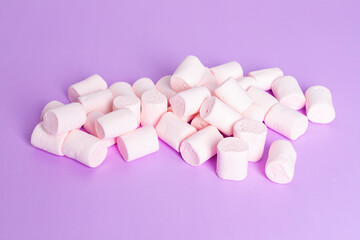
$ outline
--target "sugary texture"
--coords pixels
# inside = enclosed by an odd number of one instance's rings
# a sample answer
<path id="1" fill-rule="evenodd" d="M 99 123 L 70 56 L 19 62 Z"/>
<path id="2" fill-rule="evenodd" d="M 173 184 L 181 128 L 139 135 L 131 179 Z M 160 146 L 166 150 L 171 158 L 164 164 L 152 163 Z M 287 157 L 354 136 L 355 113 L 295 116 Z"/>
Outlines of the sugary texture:
<path id="1" fill-rule="evenodd" d="M 187 123 L 191 121 L 197 114 L 197 113 L 194 114 L 186 116 L 182 116 L 174 115 L 183 121 Z M 172 106 L 168 107 L 167 112 L 169 112 L 173 113 L 172 107 L 170 107 Z"/>
<path id="2" fill-rule="evenodd" d="M 255 120 L 247 119 L 240 119 L 234 126 L 234 137 L 240 138 L 244 140 L 249 146 L 248 161 L 253 162 L 259 161 L 262 158 L 267 134 L 267 127 L 261 122 Z"/>
<path id="3" fill-rule="evenodd" d="M 87 115 L 87 119 L 83 127 L 88 133 L 96 137 L 98 137 L 95 127 L 95 123 L 98 118 L 104 115 L 104 113 L 95 111 L 93 112 L 92 112 Z M 103 140 L 108 148 L 116 143 L 116 138 L 110 138 L 108 139 L 103 139 Z"/>
<path id="4" fill-rule="evenodd" d="M 180 148 L 181 155 L 184 160 L 188 163 L 193 166 L 198 166 L 200 165 L 215 155 L 217 151 L 217 145 L 223 138 L 223 137 L 216 127 L 212 126 L 208 126 L 199 131 L 187 138 L 181 143 Z"/>
<path id="5" fill-rule="evenodd" d="M 141 98 L 142 94 L 149 90 L 153 90 L 157 88 L 156 87 L 152 80 L 148 78 L 141 78 L 136 81 L 135 82 L 132 87 L 133 90 L 138 97 Z"/>
<path id="6" fill-rule="evenodd" d="M 271 144 L 269 151 L 268 157 L 265 168 L 265 172 L 268 178 L 272 181 L 276 183 L 284 184 L 289 183 L 293 179 L 296 159 L 297 155 L 295 150 L 290 142 L 285 140 L 277 140 Z"/>
<path id="7" fill-rule="evenodd" d="M 130 132 L 134 130 L 138 127 L 138 123 L 135 115 L 128 109 L 124 108 L 111 112 L 100 117 L 95 120 L 95 126 L 96 132 L 98 137 L 102 139 L 107 139 L 114 138 L 126 133 Z"/>
<path id="8" fill-rule="evenodd" d="M 247 93 L 253 100 L 255 104 L 257 104 L 262 107 L 266 115 L 269 110 L 274 104 L 278 103 L 277 99 L 268 93 L 256 87 L 250 87 L 247 91 Z"/>
<path id="9" fill-rule="evenodd" d="M 171 77 L 171 75 L 169 75 L 162 77 L 156 84 L 156 86 L 157 90 L 161 93 L 169 100 L 172 96 L 176 94 L 176 92 L 172 89 L 170 81 Z"/>
<path id="10" fill-rule="evenodd" d="M 297 111 L 292 109 L 285 105 L 281 103 L 277 103 L 270 109 L 265 118 L 265 123 L 268 127 L 290 139 L 295 140 L 306 132 L 308 125 L 308 120 L 306 116 Z"/>
<path id="11" fill-rule="evenodd" d="M 232 108 L 224 103 L 216 97 L 209 97 L 202 105 L 200 111 L 200 115 L 202 119 L 219 129 L 221 132 L 227 136 L 233 135 L 233 127 L 236 122 L 241 119 L 241 114 L 236 111 Z"/>
<path id="12" fill-rule="evenodd" d="M 32 133 L 31 138 L 31 144 L 37 148 L 41 149 L 48 152 L 59 156 L 63 156 L 64 154 L 62 151 L 62 146 L 66 137 L 68 134 L 68 132 L 56 135 L 51 134 L 46 131 L 43 126 L 43 122 L 39 122 L 41 123 L 37 124 Z"/>
<path id="13" fill-rule="evenodd" d="M 135 95 L 124 95 L 115 97 L 113 101 L 113 111 L 125 108 L 129 109 L 136 117 L 139 125 L 140 123 L 140 112 L 141 102 L 139 98 L 134 94 Z"/>
<path id="14" fill-rule="evenodd" d="M 152 90 L 149 90 L 144 93 L 143 94 L 141 98 L 141 116 L 140 118 L 141 126 L 151 126 L 155 127 L 158 122 L 163 114 L 168 111 L 167 110 L 167 98 L 157 90 L 156 89 Z"/>
<path id="15" fill-rule="evenodd" d="M 200 114 L 198 114 L 192 119 L 191 124 L 194 128 L 195 127 L 196 130 L 200 130 L 210 125 L 209 123 L 204 120 L 200 117 Z"/>
<path id="16" fill-rule="evenodd" d="M 306 111 L 308 119 L 312 122 L 319 123 L 328 123 L 332 122 L 335 118 L 335 112 L 332 101 L 332 97 L 331 93 L 329 89 L 323 86 L 315 86 L 308 88 L 305 94 L 306 98 Z"/>
<path id="17" fill-rule="evenodd" d="M 293 109 L 297 110 L 303 108 L 305 105 L 305 97 L 297 81 L 294 77 L 290 76 L 285 76 L 277 79 L 273 81 L 272 86 L 272 92 L 279 102 L 284 104 Z"/>
<path id="18" fill-rule="evenodd" d="M 206 74 L 206 69 L 197 57 L 190 55 L 184 59 L 175 71 L 171 77 L 170 81 L 172 89 L 176 92 L 178 92 L 186 90 L 196 86 L 199 86 L 203 78 L 204 74 Z"/>
<path id="19" fill-rule="evenodd" d="M 237 82 L 234 78 L 230 77 L 215 89 L 215 94 L 218 98 L 231 107 L 240 113 L 244 112 L 253 102 L 252 98 L 247 94 Z"/>
<path id="20" fill-rule="evenodd" d="M 86 113 L 83 107 L 80 103 L 75 102 L 65 105 L 49 110 L 44 114 L 44 123 L 43 125 L 46 131 L 50 133 L 55 135 L 64 133 L 74 129 L 79 128 L 86 122 Z"/>
<path id="21" fill-rule="evenodd" d="M 166 112 L 161 118 L 159 122 L 156 127 L 156 131 L 160 139 L 161 139 L 179 153 L 179 148 L 182 141 L 190 136 L 196 132 L 196 129 L 192 126 L 186 122 L 183 121 L 176 116 L 172 113 L 170 112 Z"/>
<path id="22" fill-rule="evenodd" d="M 242 113 L 242 117 L 245 118 L 252 119 L 258 121 L 263 122 L 265 117 L 265 110 L 259 105 L 255 103 L 253 103 Z"/>
<path id="23" fill-rule="evenodd" d="M 131 132 L 125 134 L 117 138 L 117 145 L 120 152 L 124 160 L 128 162 L 142 157 L 155 152 L 159 150 L 159 141 L 155 129 L 151 126 L 146 126 L 137 129 Z"/>
<path id="24" fill-rule="evenodd" d="M 180 116 L 180 117 L 192 115 L 198 113 L 202 104 L 205 100 L 206 99 L 211 96 L 210 92 L 209 91 L 206 87 L 200 86 L 201 87 L 196 87 L 180 92 L 179 92 L 170 98 L 170 104 L 175 115 Z"/>
<path id="25" fill-rule="evenodd" d="M 108 113 L 112 111 L 113 95 L 109 89 L 108 89 L 96 92 L 83 96 L 79 97 L 79 101 L 83 106 L 87 114 L 94 111 L 99 111 L 104 113 Z"/>
<path id="26" fill-rule="evenodd" d="M 80 130 L 76 129 L 71 131 L 67 136 L 63 144 L 62 150 L 65 156 L 76 160 L 90 167 L 96 167 L 100 165 L 105 159 L 107 154 L 107 147 L 104 141 L 103 141 L 98 138 Z"/>
<path id="27" fill-rule="evenodd" d="M 117 82 L 113 84 L 109 87 L 109 89 L 114 97 L 121 96 L 134 95 L 136 96 L 130 84 L 126 82 Z"/>
<path id="28" fill-rule="evenodd" d="M 241 66 L 238 62 L 234 61 L 232 61 L 227 63 L 213 67 L 210 69 L 214 76 L 215 76 L 216 82 L 219 85 L 226 81 L 227 79 L 231 77 L 235 79 L 237 79 L 243 76 L 243 70 Z"/>
<path id="29" fill-rule="evenodd" d="M 256 84 L 255 86 L 263 90 L 270 90 L 272 82 L 276 79 L 283 76 L 283 73 L 281 69 L 277 68 L 267 68 L 269 69 L 264 69 L 251 72 L 248 75 L 256 80 Z"/>
<path id="30" fill-rule="evenodd" d="M 216 169 L 217 175 L 221 178 L 226 180 L 230 180 L 241 181 L 247 177 L 249 145 L 243 140 L 239 138 L 232 137 L 228 137 L 223 139 L 218 143 L 217 148 L 217 165 Z"/>
<path id="31" fill-rule="evenodd" d="M 238 79 L 237 80 L 238 83 L 245 91 L 248 90 L 249 87 L 256 86 L 256 81 L 253 77 L 247 76 L 243 76 L 245 77 L 242 77 Z"/>
<path id="32" fill-rule="evenodd" d="M 46 112 L 50 110 L 64 105 L 64 104 L 56 100 L 54 100 L 45 105 L 41 113 L 40 121 L 43 121 L 43 117 Z"/>
<path id="33" fill-rule="evenodd" d="M 107 89 L 107 84 L 104 79 L 100 76 L 96 74 L 95 74 L 91 76 L 82 81 L 79 82 L 72 85 L 68 88 L 68 97 L 71 103 L 72 102 L 77 102 L 79 97 L 92 93 L 103 90 Z"/>

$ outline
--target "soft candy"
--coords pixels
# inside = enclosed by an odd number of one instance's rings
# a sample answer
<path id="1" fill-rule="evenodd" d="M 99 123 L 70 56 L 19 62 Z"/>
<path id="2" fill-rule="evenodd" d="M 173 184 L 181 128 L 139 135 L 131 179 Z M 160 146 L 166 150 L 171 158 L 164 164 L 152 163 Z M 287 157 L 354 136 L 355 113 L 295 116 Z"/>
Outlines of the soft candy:
<path id="1" fill-rule="evenodd" d="M 141 116 L 140 120 L 141 122 L 141 126 L 150 126 L 148 125 L 155 127 L 158 122 L 163 114 L 167 111 L 167 101 L 166 97 L 157 90 L 153 89 L 154 90 L 149 90 L 142 94 L 141 99 L 141 105 L 142 103 L 141 112 Z"/>
<path id="2" fill-rule="evenodd" d="M 253 103 L 242 113 L 242 117 L 245 118 L 252 119 L 258 121 L 263 122 L 263 121 L 265 117 L 265 110 L 259 105 L 255 103 Z"/>
<path id="3" fill-rule="evenodd" d="M 216 82 L 219 85 L 226 81 L 227 79 L 231 77 L 237 79 L 243 76 L 243 70 L 241 66 L 238 62 L 234 61 L 213 67 L 210 69 L 214 76 L 215 76 Z"/>
<path id="4" fill-rule="evenodd" d="M 170 81 L 171 77 L 171 75 L 169 75 L 162 77 L 156 84 L 156 86 L 157 90 L 165 96 L 169 100 L 172 96 L 176 94 L 176 92 L 172 89 Z"/>
<path id="5" fill-rule="evenodd" d="M 202 86 L 208 83 L 212 83 L 216 84 L 216 81 L 215 77 L 212 72 L 209 68 L 205 67 L 205 71 L 203 76 L 199 84 L 197 85 Z"/>
<path id="6" fill-rule="evenodd" d="M 130 84 L 126 82 L 117 82 L 113 84 L 109 87 L 109 89 L 114 97 L 121 96 L 134 95 L 136 96 Z"/>
<path id="7" fill-rule="evenodd" d="M 136 80 L 132 87 L 133 90 L 138 97 L 141 98 L 142 94 L 147 91 L 156 89 L 156 87 L 152 80 L 148 78 L 143 78 Z"/>
<path id="8" fill-rule="evenodd" d="M 45 105 L 41 113 L 40 121 L 43 121 L 43 117 L 46 112 L 57 107 L 63 106 L 64 104 L 56 100 L 54 100 Z"/>
<path id="9" fill-rule="evenodd" d="M 267 68 L 269 69 L 264 69 L 250 72 L 248 75 L 256 80 L 256 84 L 255 86 L 263 90 L 270 90 L 272 82 L 276 79 L 283 76 L 283 73 L 281 69 L 277 68 Z"/>
<path id="10" fill-rule="evenodd" d="M 186 116 L 182 116 L 174 115 L 183 121 L 187 123 L 191 121 L 197 114 L 197 113 L 194 114 Z M 167 112 L 169 112 L 173 113 L 173 110 L 171 106 L 169 108 L 168 106 Z"/>
<path id="11" fill-rule="evenodd" d="M 272 91 L 274 95 L 280 103 L 282 103 L 293 109 L 297 110 L 303 108 L 305 104 L 305 97 L 297 81 L 294 77 L 290 76 L 285 76 L 277 79 L 273 81 L 272 86 Z"/>
<path id="12" fill-rule="evenodd" d="M 98 118 L 105 115 L 104 114 L 104 113 L 96 111 L 92 112 L 87 115 L 87 119 L 84 125 L 83 126 L 86 131 L 90 134 L 94 136 L 99 137 L 97 134 L 95 126 L 95 123 Z M 105 139 L 103 140 L 106 144 L 108 148 L 116 143 L 116 138 L 110 138 L 109 139 Z"/>
<path id="13" fill-rule="evenodd" d="M 306 111 L 308 119 L 312 122 L 319 123 L 329 123 L 335 119 L 335 112 L 332 101 L 332 97 L 331 93 L 329 89 L 323 86 L 314 86 L 307 89 L 305 94 L 306 98 Z"/>
<path id="14" fill-rule="evenodd" d="M 238 83 L 245 91 L 249 89 L 248 88 L 252 86 L 256 86 L 256 81 L 253 77 L 247 76 L 243 76 L 245 77 L 242 77 L 238 79 L 237 80 Z"/>
<path id="15" fill-rule="evenodd" d="M 129 109 L 136 117 L 139 125 L 140 121 L 140 112 L 141 102 L 139 98 L 135 95 L 121 95 L 123 96 L 118 96 L 114 98 L 113 103 L 113 111 L 120 109 L 125 108 Z"/>
<path id="16" fill-rule="evenodd" d="M 200 114 L 198 114 L 192 119 L 191 124 L 194 128 L 195 127 L 196 130 L 200 130 L 210 125 L 210 124 L 201 118 Z"/>
<path id="17" fill-rule="evenodd" d="M 278 103 L 277 99 L 268 93 L 256 87 L 251 87 L 247 90 L 247 94 L 253 99 L 254 103 L 260 105 L 263 109 L 266 115 L 269 110 L 274 104 Z"/>
<path id="18" fill-rule="evenodd" d="M 72 102 L 77 102 L 79 97 L 95 92 L 107 89 L 107 84 L 104 79 L 100 76 L 96 74 L 95 74 L 91 76 L 82 81 L 79 82 L 72 85 L 68 88 L 68 97 L 71 103 Z"/>
<path id="19" fill-rule="evenodd" d="M 108 89 L 96 92 L 83 96 L 79 97 L 79 101 L 83 106 L 87 114 L 93 111 L 99 111 L 104 113 L 108 113 L 112 111 L 112 105 L 114 96 L 113 95 L 109 89 Z"/>

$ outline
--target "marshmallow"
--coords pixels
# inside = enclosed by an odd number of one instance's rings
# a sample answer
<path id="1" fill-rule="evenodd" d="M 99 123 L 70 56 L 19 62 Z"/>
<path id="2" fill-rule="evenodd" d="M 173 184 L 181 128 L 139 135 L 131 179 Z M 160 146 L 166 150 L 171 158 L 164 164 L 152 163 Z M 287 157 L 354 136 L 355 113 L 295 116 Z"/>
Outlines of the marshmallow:
<path id="1" fill-rule="evenodd" d="M 148 78 L 141 78 L 136 81 L 135 82 L 132 87 L 133 90 L 138 97 L 141 98 L 142 94 L 147 91 L 150 90 L 156 89 L 156 87 L 152 80 Z"/>
<path id="2" fill-rule="evenodd" d="M 305 104 L 305 97 L 297 81 L 294 77 L 290 76 L 285 76 L 277 79 L 273 81 L 272 86 L 272 91 L 274 95 L 280 103 L 282 103 L 293 109 L 297 110 L 303 108 Z"/>
<path id="3" fill-rule="evenodd" d="M 332 97 L 331 93 L 329 89 L 323 86 L 315 86 L 308 88 L 305 94 L 306 98 L 306 111 L 308 119 L 312 122 L 319 123 L 328 123 L 334 120 L 335 116 L 335 112 L 332 101 Z"/>
<path id="4" fill-rule="evenodd" d="M 270 90 L 272 82 L 276 79 L 283 76 L 283 71 L 278 68 L 267 68 L 269 69 L 264 69 L 251 72 L 248 75 L 256 80 L 256 87 L 257 87 L 263 90 Z"/>
<path id="5" fill-rule="evenodd" d="M 111 112 L 100 117 L 95 120 L 95 127 L 98 138 L 105 139 L 114 138 L 126 133 L 134 130 L 137 128 L 138 124 L 136 117 L 129 109 L 125 108 Z"/>
<path id="6" fill-rule="evenodd" d="M 208 126 L 197 132 L 183 141 L 180 146 L 180 150 L 182 158 L 188 163 L 193 166 L 198 166 L 200 165 L 215 155 L 217 151 L 217 146 L 219 142 L 224 138 L 219 131 L 213 126 Z"/>
<path id="7" fill-rule="evenodd" d="M 62 146 L 67 135 L 68 135 L 68 131 L 61 134 L 55 135 L 49 133 L 45 130 L 43 126 L 43 122 L 39 122 L 41 123 L 37 124 L 32 133 L 31 138 L 31 144 L 37 148 L 41 149 L 48 152 L 56 155 L 63 156 L 64 154 L 62 151 Z"/>
<path id="8" fill-rule="evenodd" d="M 285 105 L 281 103 L 277 103 L 270 109 L 265 118 L 265 123 L 268 127 L 290 139 L 295 140 L 306 132 L 308 125 L 308 120 L 306 116 L 297 111 L 292 109 Z"/>
<path id="9" fill-rule="evenodd" d="M 54 134 L 61 134 L 69 131 L 73 129 L 80 128 L 86 121 L 86 113 L 82 105 L 76 102 L 52 109 L 48 111 L 44 114 L 44 122 L 43 126 L 49 133 Z"/>
<path id="10" fill-rule="evenodd" d="M 125 108 L 129 109 L 136 117 L 139 125 L 140 121 L 140 112 L 141 102 L 139 98 L 135 95 L 124 95 L 122 96 L 117 96 L 113 101 L 113 111 L 120 109 Z"/>
<path id="11" fill-rule="evenodd" d="M 117 142 L 118 148 L 124 160 L 128 162 L 142 157 L 157 151 L 159 150 L 159 141 L 155 129 L 151 126 L 144 126 L 146 127 L 139 128 L 133 131 L 118 137 Z"/>
<path id="12" fill-rule="evenodd" d="M 141 98 L 141 102 L 142 106 L 140 122 L 141 122 L 141 126 L 146 126 L 150 125 L 154 127 L 155 127 L 158 122 L 163 114 L 167 111 L 167 100 L 165 96 L 158 91 L 159 90 L 153 89 L 155 90 L 149 90 L 142 94 Z"/>
<path id="13" fill-rule="evenodd" d="M 200 117 L 200 114 L 198 114 L 192 119 L 191 124 L 194 128 L 195 127 L 196 130 L 200 130 L 210 125 L 209 123 L 204 120 Z"/>
<path id="14" fill-rule="evenodd" d="M 117 82 L 113 84 L 109 87 L 109 89 L 114 97 L 120 96 L 135 95 L 134 91 L 132 89 L 131 85 L 129 83 L 125 82 Z"/>
<path id="15" fill-rule="evenodd" d="M 105 113 L 111 112 L 112 111 L 113 95 L 109 89 L 108 89 L 96 92 L 83 96 L 79 97 L 79 101 L 83 106 L 87 114 L 93 111 L 99 111 Z"/>
<path id="16" fill-rule="evenodd" d="M 277 183 L 284 184 L 289 183 L 293 178 L 295 166 L 296 159 L 297 155 L 295 150 L 290 142 L 285 140 L 277 140 L 271 144 L 269 151 L 268 157 L 265 168 L 265 172 L 268 178 L 272 181 Z"/>
<path id="17" fill-rule="evenodd" d="M 217 164 L 216 171 L 218 176 L 223 179 L 228 180 L 232 180 L 239 181 L 245 179 L 247 176 L 248 162 L 247 157 L 248 159 L 249 145 L 245 141 L 239 138 L 231 137 L 222 139 L 217 146 Z"/>
<path id="18" fill-rule="evenodd" d="M 83 127 L 84 127 L 85 130 L 92 135 L 98 137 L 95 127 L 95 123 L 98 118 L 104 115 L 104 113 L 96 111 L 95 111 L 93 112 L 92 112 L 87 115 L 87 119 Z M 108 139 L 103 139 L 103 140 L 106 144 L 108 148 L 116 143 L 116 138 L 110 138 Z"/>
<path id="19" fill-rule="evenodd" d="M 183 140 L 187 138 L 196 132 L 196 129 L 192 126 L 186 122 L 183 121 L 170 112 L 166 112 L 161 118 L 159 122 L 156 127 L 156 131 L 160 139 L 161 139 L 170 146 L 174 149 L 179 152 L 179 147 Z"/>
<path id="20" fill-rule="evenodd" d="M 201 106 L 205 99 L 211 96 L 210 92 L 209 91 L 206 87 L 200 86 L 201 87 L 196 87 L 180 92 L 176 94 L 170 98 L 170 104 L 175 115 L 179 116 L 181 116 L 179 117 L 192 115 L 198 113 Z"/>
<path id="21" fill-rule="evenodd" d="M 197 113 L 194 114 L 186 116 L 182 116 L 174 115 L 183 121 L 187 123 L 191 121 L 197 114 Z M 173 113 L 172 107 L 170 107 L 172 106 L 168 107 L 167 112 L 169 112 Z"/>
<path id="22" fill-rule="evenodd" d="M 243 70 L 241 66 L 238 62 L 234 61 L 213 67 L 210 69 L 214 76 L 215 76 L 216 82 L 219 85 L 226 81 L 229 77 L 235 78 L 235 79 L 239 78 L 243 76 Z"/>
<path id="23" fill-rule="evenodd" d="M 252 119 L 258 121 L 263 122 L 263 121 L 265 117 L 265 112 L 263 108 L 259 105 L 255 103 L 253 103 L 242 113 L 242 117 L 245 118 Z"/>
<path id="24" fill-rule="evenodd" d="M 256 86 L 256 81 L 253 77 L 247 76 L 246 76 L 239 78 L 237 81 L 238 83 L 245 91 L 248 90 L 249 87 Z"/>
<path id="25" fill-rule="evenodd" d="M 277 99 L 270 94 L 256 87 L 251 87 L 247 90 L 247 94 L 253 99 L 254 103 L 260 105 L 263 109 L 266 115 L 269 110 L 274 104 L 278 103 Z"/>
<path id="26" fill-rule="evenodd" d="M 245 92 L 237 82 L 236 80 L 231 77 L 225 81 L 219 86 L 215 89 L 215 94 L 218 98 L 231 107 L 237 111 L 241 113 L 245 111 L 253 102 L 252 98 Z"/>
<path id="27" fill-rule="evenodd" d="M 201 86 L 203 86 L 206 87 L 209 91 L 211 95 L 211 96 L 215 96 L 215 89 L 219 86 L 217 86 L 216 82 L 209 81 L 205 83 Z"/>
<path id="28" fill-rule="evenodd" d="M 206 74 L 206 69 L 197 57 L 193 56 L 190 55 L 185 58 L 178 67 L 173 74 L 170 81 L 173 90 L 177 92 L 183 91 L 191 88 L 200 84 L 203 78 L 204 74 Z"/>
<path id="29" fill-rule="evenodd" d="M 68 97 L 71 103 L 72 102 L 77 102 L 79 97 L 95 92 L 107 89 L 107 84 L 104 79 L 100 76 L 96 74 L 95 74 L 91 76 L 82 81 L 79 82 L 72 85 L 68 88 Z"/>
<path id="30" fill-rule="evenodd" d="M 98 138 L 80 130 L 76 129 L 71 131 L 70 131 L 63 144 L 62 150 L 65 156 L 76 160 L 90 167 L 96 167 L 100 165 L 105 159 L 107 154 L 107 147 L 105 143 Z"/>
<path id="31" fill-rule="evenodd" d="M 240 113 L 239 113 L 229 106 L 224 103 L 216 97 L 210 97 L 203 103 L 200 110 L 200 114 L 201 118 L 205 120 L 205 121 L 219 129 L 222 133 L 228 136 L 232 135 L 233 131 L 233 126 L 241 117 Z"/>
<path id="32" fill-rule="evenodd" d="M 262 158 L 264 149 L 267 132 L 267 127 L 261 122 L 255 120 L 247 119 L 240 119 L 234 126 L 234 137 L 240 138 L 244 140 L 249 146 L 248 161 L 253 162 L 259 161 Z"/>
<path id="33" fill-rule="evenodd" d="M 43 117 L 46 112 L 57 107 L 63 106 L 64 104 L 56 100 L 54 100 L 45 105 L 41 113 L 40 121 L 43 121 Z"/>
<path id="34" fill-rule="evenodd" d="M 157 90 L 165 96 L 169 101 L 169 98 L 176 94 L 176 93 L 172 88 L 170 83 L 171 75 L 169 75 L 162 77 L 156 84 L 156 86 Z"/>
<path id="35" fill-rule="evenodd" d="M 199 84 L 198 85 L 198 86 L 202 86 L 208 83 L 214 83 L 216 86 L 216 81 L 215 77 L 209 68 L 205 67 L 204 74 Z"/>

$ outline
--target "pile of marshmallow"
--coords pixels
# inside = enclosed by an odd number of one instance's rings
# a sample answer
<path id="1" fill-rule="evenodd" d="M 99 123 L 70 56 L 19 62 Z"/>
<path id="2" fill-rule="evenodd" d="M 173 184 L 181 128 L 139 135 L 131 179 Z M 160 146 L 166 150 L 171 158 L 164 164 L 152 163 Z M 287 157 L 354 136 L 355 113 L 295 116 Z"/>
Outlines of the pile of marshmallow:
<path id="1" fill-rule="evenodd" d="M 230 180 L 242 180 L 247 177 L 248 162 L 257 162 L 262 158 L 268 127 L 294 141 L 306 132 L 309 121 L 319 123 L 330 123 L 335 117 L 331 93 L 325 86 L 311 86 L 304 95 L 296 79 L 291 76 L 285 76 L 279 68 L 264 69 L 251 72 L 247 76 L 243 76 L 243 70 L 239 63 L 234 61 L 208 69 L 196 56 L 187 56 L 181 63 L 172 75 L 161 78 L 156 84 L 148 78 L 141 78 L 132 85 L 125 82 L 117 82 L 108 87 L 107 83 L 98 75 L 93 75 L 69 87 L 68 92 L 69 104 L 64 104 L 58 101 L 52 101 L 45 106 L 41 114 L 41 122 L 34 128 L 30 142 L 36 147 L 56 155 L 72 158 L 90 167 L 97 167 L 105 160 L 108 147 L 117 144 L 120 153 L 125 161 L 132 161 L 159 150 L 159 138 L 180 154 L 186 163 L 197 167 L 217 154 L 217 174 L 220 178 Z M 297 153 L 290 142 L 285 140 L 278 140 L 271 144 L 265 169 L 268 179 L 278 183 L 289 183 L 293 178 Z M 306 116 L 297 111 L 306 106 Z"/>

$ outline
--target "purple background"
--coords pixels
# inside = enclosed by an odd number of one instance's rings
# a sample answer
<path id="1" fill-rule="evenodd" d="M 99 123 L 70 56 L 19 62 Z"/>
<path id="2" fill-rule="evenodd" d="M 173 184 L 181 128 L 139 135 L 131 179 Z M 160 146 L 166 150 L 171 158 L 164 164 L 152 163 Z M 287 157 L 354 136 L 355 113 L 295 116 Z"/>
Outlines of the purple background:
<path id="1" fill-rule="evenodd" d="M 359 64 L 360 60 L 359 1 L 353 1 L 199 1 L 72 1 L 29 1 L 1 0 L 0 5 L 0 66 L 1 86 L 0 103 L 1 148 L 0 187 L 0 239 L 227 239 L 359 239 L 360 188 L 359 171 L 360 167 L 359 150 Z M 242 182 L 222 181 L 215 173 L 215 157 L 199 167 L 192 167 L 184 162 L 178 154 L 161 142 L 160 151 L 130 163 L 123 161 L 116 147 L 110 147 L 107 159 L 99 168 L 91 169 L 65 157 L 58 157 L 34 148 L 29 144 L 31 131 L 38 122 L 42 107 L 51 100 L 67 101 L 66 92 L 68 86 L 94 73 L 100 74 L 109 84 L 119 81 L 133 82 L 140 77 L 149 77 L 155 81 L 164 75 L 170 74 L 187 54 L 196 55 L 209 67 L 233 60 L 240 61 L 246 73 L 252 70 L 278 66 L 287 74 L 295 76 L 304 90 L 312 85 L 321 84 L 331 88 L 337 116 L 334 122 L 328 125 L 310 124 L 306 134 L 293 143 L 298 155 L 294 180 L 289 185 L 278 185 L 268 180 L 263 172 L 267 153 L 259 163 L 249 163 L 248 177 Z M 282 137 L 270 130 L 266 146 L 266 153 L 271 142 Z"/>

